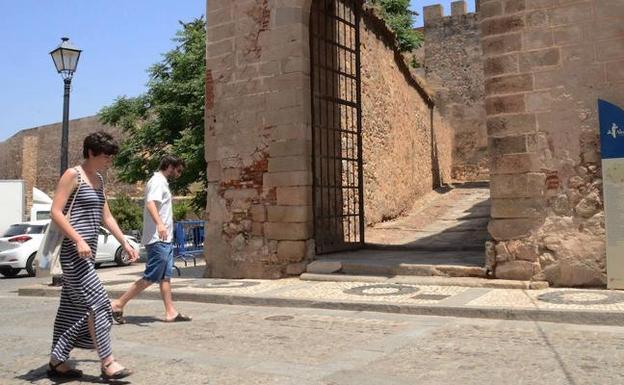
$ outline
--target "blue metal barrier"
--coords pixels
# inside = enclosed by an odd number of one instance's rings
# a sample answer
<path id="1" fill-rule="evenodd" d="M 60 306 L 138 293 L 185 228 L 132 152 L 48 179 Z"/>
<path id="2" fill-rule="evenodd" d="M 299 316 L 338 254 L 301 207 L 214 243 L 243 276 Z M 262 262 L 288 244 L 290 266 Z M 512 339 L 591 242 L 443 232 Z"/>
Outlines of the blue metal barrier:
<path id="1" fill-rule="evenodd" d="M 175 264 L 175 262 L 180 260 L 183 261 L 185 266 L 187 266 L 188 260 L 192 259 L 196 267 L 196 257 L 204 254 L 204 221 L 180 221 L 175 223 L 174 228 L 173 245 L 174 249 L 174 267 L 177 271 L 179 276 L 181 275 L 181 271 Z"/>

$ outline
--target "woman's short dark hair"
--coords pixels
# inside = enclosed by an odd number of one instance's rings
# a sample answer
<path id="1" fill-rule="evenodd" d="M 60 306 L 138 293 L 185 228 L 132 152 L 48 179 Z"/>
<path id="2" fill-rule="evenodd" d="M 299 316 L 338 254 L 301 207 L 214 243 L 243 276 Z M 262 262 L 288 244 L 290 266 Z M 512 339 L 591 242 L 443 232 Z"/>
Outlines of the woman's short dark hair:
<path id="1" fill-rule="evenodd" d="M 89 156 L 89 150 L 93 156 L 97 156 L 101 154 L 111 155 L 115 155 L 119 152 L 119 147 L 113 136 L 106 132 L 102 131 L 100 131 L 93 133 L 89 134 L 84 140 L 83 145 L 83 156 L 86 160 Z"/>
<path id="2" fill-rule="evenodd" d="M 170 165 L 176 168 L 182 166 L 184 168 L 185 164 L 184 160 L 172 155 L 166 155 L 161 158 L 159 169 L 160 171 L 164 171 L 168 169 Z"/>

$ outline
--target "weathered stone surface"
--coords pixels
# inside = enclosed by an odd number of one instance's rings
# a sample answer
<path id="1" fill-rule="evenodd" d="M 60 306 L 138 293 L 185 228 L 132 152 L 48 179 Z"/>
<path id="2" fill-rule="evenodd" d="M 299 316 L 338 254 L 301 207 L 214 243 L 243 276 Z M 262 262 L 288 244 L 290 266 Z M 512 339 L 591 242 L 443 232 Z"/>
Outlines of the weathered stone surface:
<path id="1" fill-rule="evenodd" d="M 486 79 L 485 88 L 487 95 L 493 95 L 517 92 L 529 91 L 533 90 L 533 76 L 530 74 L 521 74 L 519 75 L 507 75 L 494 78 Z"/>
<path id="2" fill-rule="evenodd" d="M 575 208 L 575 212 L 579 215 L 585 218 L 590 218 L 600 210 L 602 206 L 600 197 L 595 193 L 591 193 L 586 197 L 581 200 Z"/>
<path id="3" fill-rule="evenodd" d="M 313 220 L 312 211 L 312 206 L 270 206 L 267 208 L 268 214 L 268 220 L 271 222 L 305 222 Z"/>
<path id="4" fill-rule="evenodd" d="M 287 265 L 286 268 L 286 274 L 289 275 L 295 275 L 297 276 L 302 274 L 307 271 L 306 270 L 307 263 L 305 262 L 300 262 L 296 263 L 292 263 Z"/>
<path id="5" fill-rule="evenodd" d="M 424 65 L 425 76 L 428 83 L 436 92 L 436 110 L 441 112 L 453 130 L 453 178 L 457 180 L 486 180 L 489 169 L 487 146 L 487 134 L 485 124 L 483 66 L 478 14 L 469 13 L 461 16 L 451 16 L 441 17 L 432 22 L 425 22 Z M 489 71 L 502 71 L 505 63 L 492 63 L 487 64 Z M 435 130 L 440 130 L 439 126 L 434 125 Z"/>
<path id="6" fill-rule="evenodd" d="M 566 216 L 571 215 L 572 209 L 567 195 L 563 194 L 559 194 L 554 198 L 550 201 L 550 206 L 554 213 L 561 216 Z"/>
<path id="7" fill-rule="evenodd" d="M 299 262 L 306 258 L 307 254 L 307 247 L 305 241 L 279 241 L 278 244 L 277 254 L 280 259 L 285 261 L 294 262 Z"/>
<path id="8" fill-rule="evenodd" d="M 32 184 L 44 192 L 52 196 L 57 186 L 59 174 L 59 152 L 61 137 L 61 122 L 23 130 L 4 141 L 0 142 L 0 179 L 23 179 Z M 71 166 L 78 164 L 82 161 L 82 148 L 84 139 L 88 134 L 101 130 L 109 133 L 119 141 L 123 141 L 124 135 L 119 128 L 102 124 L 96 116 L 69 120 L 68 163 Z M 111 168 L 105 174 L 107 195 L 114 197 L 118 194 L 127 194 L 131 196 L 143 196 L 142 184 L 129 184 L 119 181 L 115 168 Z M 25 158 L 23 154 L 27 154 L 29 159 Z"/>
<path id="9" fill-rule="evenodd" d="M 490 103 L 488 108 L 490 147 L 493 157 L 493 178 L 492 193 L 511 200 L 513 192 L 523 193 L 527 187 L 513 185 L 510 181 L 537 170 L 545 175 L 543 192 L 545 207 L 541 214 L 546 219 L 528 232 L 524 226 L 513 229 L 496 219 L 490 223 L 490 231 L 498 241 L 505 241 L 511 237 L 530 247 L 521 252 L 512 241 L 496 247 L 498 261 L 504 261 L 521 256 L 529 262 L 538 261 L 540 267 L 533 276 L 534 280 L 544 278 L 556 285 L 605 285 L 605 254 L 604 221 L 599 163 L 600 153 L 595 100 L 605 93 L 622 104 L 624 95 L 620 86 L 614 91 L 607 81 L 609 72 L 612 79 L 619 79 L 617 69 L 605 71 L 598 61 L 617 61 L 624 57 L 624 38 L 621 27 L 615 27 L 605 9 L 619 15 L 619 3 L 590 0 L 581 2 L 528 0 L 515 2 L 516 11 L 526 6 L 522 22 L 514 23 L 504 15 L 494 1 L 482 9 L 482 32 L 496 35 L 483 40 L 484 57 L 492 63 L 502 54 L 511 52 L 519 57 L 519 75 L 505 75 L 505 66 L 492 67 L 486 75 L 486 95 Z M 536 129 L 536 135 L 524 137 L 505 133 L 511 126 L 501 124 L 499 117 L 514 113 L 520 107 L 518 95 L 524 95 L 526 112 L 535 114 L 537 125 L 520 123 L 515 127 Z M 506 206 L 494 199 L 492 213 L 509 221 L 518 221 L 525 214 L 520 210 L 498 210 Z M 522 45 L 516 43 L 511 51 L 506 50 L 503 38 L 511 44 L 511 36 L 522 36 Z M 503 103 L 501 98 L 508 98 L 509 104 Z M 499 179 L 499 174 L 510 176 Z"/>
<path id="10" fill-rule="evenodd" d="M 522 260 L 532 262 L 536 262 L 539 257 L 539 252 L 537 243 L 530 241 L 510 241 L 507 246 L 510 253 L 518 260 Z"/>
<path id="11" fill-rule="evenodd" d="M 307 273 L 322 274 L 330 274 L 339 272 L 342 268 L 342 264 L 337 261 L 327 261 L 317 260 L 307 265 L 306 270 Z"/>
<path id="12" fill-rule="evenodd" d="M 497 259 L 496 258 L 497 256 L 496 247 L 495 243 L 491 241 L 487 241 L 485 244 L 485 259 L 486 257 L 485 264 L 487 270 L 488 268 L 488 271 L 493 271 L 497 263 Z"/>
<path id="13" fill-rule="evenodd" d="M 450 182 L 452 133 L 449 128 L 435 121 L 432 129 L 431 112 L 418 83 L 412 79 L 408 69 L 392 48 L 393 41 L 387 39 L 377 22 L 366 12 L 362 17 L 361 38 L 362 115 L 364 175 L 364 211 L 366 224 L 371 225 L 397 216 L 412 207 L 416 200 L 431 191 L 432 187 L 441 182 L 442 176 L 446 175 L 445 181 Z M 348 136 L 343 134 L 343 138 L 335 137 L 336 144 L 329 140 L 328 146 L 346 149 L 348 158 L 355 156 L 355 136 Z M 354 165 L 343 171 L 342 180 L 354 185 Z M 432 160 L 432 144 L 435 140 L 438 153 L 444 154 L 436 160 Z M 357 197 L 346 194 L 343 199 L 353 202 Z M 435 130 L 436 138 L 431 138 Z"/>
<path id="14" fill-rule="evenodd" d="M 505 240 L 523 238 L 529 236 L 531 232 L 539 223 L 537 220 L 525 218 L 521 218 L 519 219 L 493 219 L 488 226 L 488 230 L 494 239 L 499 240 Z"/>
<path id="15" fill-rule="evenodd" d="M 505 96 L 499 96 L 495 97 L 487 98 L 485 103 L 486 111 L 490 116 L 495 115 L 502 113 L 519 113 L 525 111 L 525 106 L 524 95 L 507 95 Z"/>
<path id="16" fill-rule="evenodd" d="M 554 286 L 564 286 L 581 287 L 585 286 L 594 287 L 604 287 L 606 284 L 606 274 L 597 266 L 588 265 L 580 261 L 566 260 L 562 260 L 555 264 L 551 264 L 544 269 L 544 273 L 547 280 Z"/>
<path id="17" fill-rule="evenodd" d="M 269 239 L 280 240 L 306 240 L 312 236 L 312 227 L 311 223 L 303 222 L 305 223 L 289 223 L 283 222 L 279 223 L 267 222 L 264 225 L 264 232 Z"/>
<path id="18" fill-rule="evenodd" d="M 528 280 L 532 278 L 536 271 L 535 264 L 527 261 L 507 261 L 509 262 L 499 263 L 496 267 L 495 276 L 500 279 L 521 280 Z"/>

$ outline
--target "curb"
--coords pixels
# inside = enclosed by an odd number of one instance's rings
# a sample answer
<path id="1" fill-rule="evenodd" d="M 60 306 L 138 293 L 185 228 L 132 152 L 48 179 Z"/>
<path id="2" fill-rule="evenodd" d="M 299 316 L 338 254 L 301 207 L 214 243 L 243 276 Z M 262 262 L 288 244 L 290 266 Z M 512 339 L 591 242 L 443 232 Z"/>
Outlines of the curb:
<path id="1" fill-rule="evenodd" d="M 516 308 L 433 305 L 390 304 L 375 302 L 336 301 L 326 300 L 296 299 L 277 297 L 260 297 L 190 292 L 180 288 L 173 293 L 174 300 L 179 301 L 233 305 L 328 309 L 330 310 L 362 311 L 413 315 L 494 319 L 593 325 L 620 326 L 624 324 L 624 312 L 618 312 L 587 310 L 567 310 L 559 309 L 555 310 Z M 35 286 L 31 286 L 18 289 L 18 296 L 58 297 L 60 292 L 58 288 Z M 160 293 L 156 291 L 152 292 L 147 291 L 140 294 L 137 298 L 147 300 L 161 300 Z M 108 291 L 110 296 L 120 296 L 125 290 L 114 289 Z"/>

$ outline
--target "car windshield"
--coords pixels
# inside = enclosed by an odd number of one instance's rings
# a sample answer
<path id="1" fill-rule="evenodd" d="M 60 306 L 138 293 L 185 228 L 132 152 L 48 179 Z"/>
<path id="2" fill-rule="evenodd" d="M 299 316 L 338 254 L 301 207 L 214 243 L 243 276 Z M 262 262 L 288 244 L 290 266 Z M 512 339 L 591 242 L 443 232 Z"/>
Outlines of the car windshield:
<path id="1" fill-rule="evenodd" d="M 10 226 L 5 232 L 2 236 L 5 237 L 10 237 L 23 234 L 40 234 L 45 231 L 46 225 L 42 225 L 20 224 L 16 224 Z"/>

